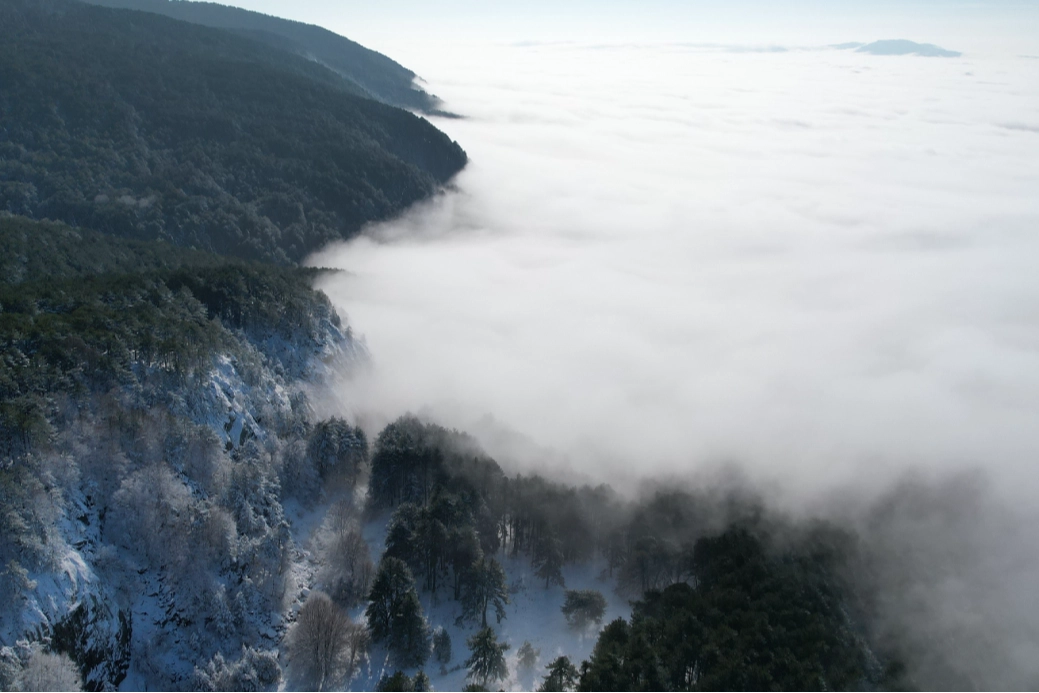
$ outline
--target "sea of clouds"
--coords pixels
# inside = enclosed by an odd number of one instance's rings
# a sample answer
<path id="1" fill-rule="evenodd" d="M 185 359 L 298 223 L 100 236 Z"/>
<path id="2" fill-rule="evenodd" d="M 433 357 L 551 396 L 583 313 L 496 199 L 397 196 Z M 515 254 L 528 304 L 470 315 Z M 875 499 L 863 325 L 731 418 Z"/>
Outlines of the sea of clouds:
<path id="1" fill-rule="evenodd" d="M 493 452 L 533 466 L 546 459 L 604 478 L 656 475 L 734 462 L 758 479 L 820 491 L 852 480 L 871 485 L 905 469 L 995 468 L 1006 491 L 1035 491 L 1031 476 L 1039 455 L 1039 96 L 1039 59 L 875 56 L 844 50 L 780 50 L 692 46 L 582 46 L 562 44 L 500 47 L 482 55 L 448 54 L 430 69 L 433 89 L 466 119 L 437 121 L 472 157 L 452 191 L 357 240 L 313 257 L 311 263 L 349 270 L 320 284 L 368 341 L 375 363 L 343 393 L 346 408 L 379 420 L 411 409 L 483 436 Z M 525 438 L 529 448 L 493 449 Z"/>
<path id="2" fill-rule="evenodd" d="M 372 366 L 346 375 L 333 407 L 373 429 L 408 410 L 475 434 L 507 468 L 612 483 L 623 492 L 649 480 L 706 478 L 731 469 L 785 511 L 820 514 L 858 529 L 864 559 L 861 580 L 876 590 L 874 633 L 910 654 L 913 680 L 925 687 L 1035 688 L 1039 679 L 1039 543 L 1032 532 L 1039 514 L 1039 95 L 1039 60 L 1010 54 L 943 58 L 868 55 L 850 50 L 759 47 L 531 44 L 440 53 L 421 66 L 430 88 L 466 118 L 435 121 L 466 148 L 472 160 L 450 191 L 352 242 L 324 250 L 310 264 L 346 269 L 319 282 L 371 348 Z"/>

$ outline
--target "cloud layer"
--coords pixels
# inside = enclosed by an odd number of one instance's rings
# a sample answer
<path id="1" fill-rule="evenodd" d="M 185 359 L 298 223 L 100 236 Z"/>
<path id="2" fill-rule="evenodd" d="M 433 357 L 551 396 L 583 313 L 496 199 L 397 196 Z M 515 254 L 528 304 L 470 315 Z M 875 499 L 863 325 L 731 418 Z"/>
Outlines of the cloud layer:
<path id="1" fill-rule="evenodd" d="M 1031 530 L 1039 517 L 1036 465 L 1039 452 L 1039 274 L 1039 60 L 878 56 L 846 51 L 724 47 L 527 45 L 480 55 L 462 54 L 426 71 L 436 92 L 470 119 L 438 123 L 465 146 L 473 160 L 453 191 L 360 239 L 312 258 L 315 264 L 348 269 L 321 284 L 372 348 L 372 369 L 349 376 L 331 405 L 375 427 L 409 409 L 474 433 L 506 465 L 635 489 L 648 480 L 744 479 L 783 510 L 827 516 L 857 528 L 863 555 L 856 577 L 874 598 L 873 637 L 908 656 L 911 676 L 922 687 L 1034 688 L 1039 678 L 1039 547 Z"/>
<path id="2" fill-rule="evenodd" d="M 1039 458 L 1039 275 L 1033 268 L 1039 253 L 1039 102 L 1036 61 L 880 57 L 831 50 L 758 53 L 696 47 L 580 46 L 513 47 L 435 69 L 434 88 L 469 119 L 437 123 L 468 148 L 472 161 L 452 193 L 311 262 L 350 270 L 322 285 L 368 341 L 376 364 L 343 394 L 348 408 L 391 417 L 404 410 L 425 410 L 451 425 L 471 429 L 481 419 L 564 455 L 577 469 L 609 478 L 687 471 L 733 460 L 755 477 L 804 490 L 885 480 L 904 469 L 993 468 L 1005 489 L 1017 488 Z"/>

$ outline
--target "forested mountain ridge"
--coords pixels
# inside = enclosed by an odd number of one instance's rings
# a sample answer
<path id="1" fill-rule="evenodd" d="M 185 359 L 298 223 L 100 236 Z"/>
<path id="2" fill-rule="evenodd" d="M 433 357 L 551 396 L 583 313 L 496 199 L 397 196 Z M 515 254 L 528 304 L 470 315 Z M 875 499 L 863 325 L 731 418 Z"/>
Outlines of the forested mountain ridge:
<path id="1" fill-rule="evenodd" d="M 462 149 L 424 119 L 349 92 L 351 85 L 324 66 L 241 36 L 148 13 L 104 8 L 68 0 L 9 0 L 0 7 L 0 209 L 35 218 L 48 218 L 130 238 L 155 239 L 239 257 L 285 263 L 297 261 L 331 241 L 349 238 L 369 222 L 384 219 L 431 195 L 467 163 Z"/>
<path id="2" fill-rule="evenodd" d="M 160 14 L 191 23 L 241 32 L 255 39 L 314 60 L 332 69 L 360 88 L 365 95 L 388 104 L 430 113 L 437 112 L 441 105 L 439 99 L 414 86 L 415 73 L 385 56 L 321 27 L 210 2 L 187 2 L 172 0 L 86 0 L 94 4 L 115 8 L 132 9 Z"/>

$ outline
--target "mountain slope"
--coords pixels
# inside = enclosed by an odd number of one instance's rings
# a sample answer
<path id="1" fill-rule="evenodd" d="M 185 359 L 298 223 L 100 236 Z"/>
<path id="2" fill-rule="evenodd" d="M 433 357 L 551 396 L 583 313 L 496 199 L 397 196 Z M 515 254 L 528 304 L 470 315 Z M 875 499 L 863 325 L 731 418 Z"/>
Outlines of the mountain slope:
<path id="1" fill-rule="evenodd" d="M 36 218 L 49 218 L 130 238 L 154 239 L 240 257 L 285 263 L 299 260 L 329 242 L 356 234 L 365 223 L 390 217 L 431 194 L 467 163 L 463 150 L 425 120 L 404 111 L 351 94 L 347 83 L 325 67 L 237 35 L 146 13 L 102 8 L 64 0 L 7 0 L 0 9 L 0 209 Z"/>
<path id="2" fill-rule="evenodd" d="M 306 396 L 332 360 L 343 365 L 364 358 L 364 348 L 352 339 L 326 297 L 310 288 L 314 270 L 240 262 L 153 242 L 130 241 L 54 223 L 0 215 L 0 555 L 0 690 L 20 690 L 17 680 L 42 647 L 71 658 L 89 690 L 111 690 L 128 676 L 146 678 L 164 689 L 197 688 L 196 666 L 221 681 L 225 653 L 262 668 L 261 685 L 276 681 L 280 671 L 274 655 L 283 630 L 283 597 L 292 598 L 296 585 L 285 569 L 295 552 L 281 504 L 288 497 L 310 501 L 320 493 L 322 479 L 305 453 L 313 420 Z"/>
<path id="3" fill-rule="evenodd" d="M 113 8 L 132 9 L 159 14 L 195 24 L 241 32 L 258 40 L 314 60 L 334 70 L 373 98 L 388 104 L 430 113 L 438 110 L 440 103 L 437 98 L 414 86 L 415 73 L 385 56 L 321 27 L 209 2 L 189 2 L 178 0 L 87 0 L 93 4 Z"/>

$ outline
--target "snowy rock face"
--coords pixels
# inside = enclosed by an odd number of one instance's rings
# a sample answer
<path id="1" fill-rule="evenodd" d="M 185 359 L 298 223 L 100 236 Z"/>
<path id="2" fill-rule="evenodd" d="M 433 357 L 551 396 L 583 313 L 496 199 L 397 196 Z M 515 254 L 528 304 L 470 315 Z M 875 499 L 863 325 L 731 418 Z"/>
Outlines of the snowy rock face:
<path id="1" fill-rule="evenodd" d="M 325 301 L 317 300 L 306 328 L 286 337 L 283 330 L 227 330 L 229 348 L 211 356 L 208 368 L 179 374 L 153 366 L 132 365 L 133 381 L 114 391 L 89 393 L 55 402 L 49 415 L 53 444 L 0 468 L 4 508 L 10 509 L 12 531 L 0 544 L 0 640 L 5 666 L 23 667 L 40 647 L 72 657 L 88 689 L 215 687 L 260 676 L 268 685 L 280 676 L 277 659 L 265 653 L 277 649 L 284 631 L 282 615 L 289 602 L 290 562 L 296 551 L 282 503 L 290 497 L 307 505 L 321 489 L 306 448 L 314 417 L 306 392 L 320 385 L 327 371 L 362 362 L 368 355 Z"/>
<path id="2" fill-rule="evenodd" d="M 87 686 L 96 690 L 120 681 L 125 677 L 130 661 L 129 641 L 130 629 L 129 612 L 112 608 L 115 596 L 92 568 L 96 558 L 93 549 L 98 543 L 97 518 L 80 494 L 74 494 L 68 506 L 79 518 L 64 518 L 54 547 L 57 559 L 55 569 L 38 571 L 27 576 L 26 589 L 15 595 L 11 619 L 5 621 L 0 636 L 4 644 L 20 645 L 21 659 L 29 656 L 28 640 L 48 641 L 54 649 L 68 654 L 82 666 Z"/>

